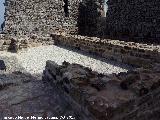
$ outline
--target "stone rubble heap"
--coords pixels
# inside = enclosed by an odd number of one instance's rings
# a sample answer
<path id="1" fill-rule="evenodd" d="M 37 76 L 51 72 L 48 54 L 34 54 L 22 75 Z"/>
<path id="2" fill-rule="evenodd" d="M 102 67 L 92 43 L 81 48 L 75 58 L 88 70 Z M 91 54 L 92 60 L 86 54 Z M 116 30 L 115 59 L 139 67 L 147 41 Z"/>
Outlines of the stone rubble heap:
<path id="1" fill-rule="evenodd" d="M 160 116 L 158 112 L 160 109 L 160 70 L 157 66 L 160 66 L 158 63 L 155 68 L 149 69 L 144 69 L 140 68 L 133 71 L 130 71 L 126 73 L 121 73 L 117 75 L 113 74 L 108 76 L 94 72 L 90 69 L 82 66 L 78 64 L 71 64 L 64 61 L 62 65 L 60 66 L 55 63 L 56 62 L 48 61 L 46 63 L 46 67 L 43 74 L 43 80 L 46 82 L 50 82 L 51 85 L 61 91 L 61 95 L 64 96 L 64 100 L 68 102 L 77 113 L 84 114 L 86 119 L 82 118 L 85 120 L 124 120 L 146 119 L 144 120 L 156 119 L 160 118 Z"/>

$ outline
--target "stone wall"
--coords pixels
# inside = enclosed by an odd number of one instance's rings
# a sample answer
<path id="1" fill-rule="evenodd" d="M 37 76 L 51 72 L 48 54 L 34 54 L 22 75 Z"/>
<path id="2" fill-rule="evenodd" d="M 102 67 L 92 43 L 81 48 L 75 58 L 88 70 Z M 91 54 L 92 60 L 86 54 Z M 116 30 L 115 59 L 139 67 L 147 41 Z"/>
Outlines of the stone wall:
<path id="1" fill-rule="evenodd" d="M 23 1 L 19 0 L 6 0 L 5 7 L 6 5 L 5 20 L 5 32 L 17 35 L 34 34 L 44 35 L 49 34 L 56 31 L 63 32 L 92 36 L 96 36 L 102 33 L 104 33 L 104 29 L 102 29 L 105 25 L 100 24 L 105 21 L 103 17 L 105 16 L 104 7 L 104 0 L 82 0 L 84 1 L 76 0 L 27 0 Z"/>
<path id="2" fill-rule="evenodd" d="M 126 39 L 127 36 L 131 42 L 132 39 L 140 42 L 151 42 L 160 43 L 159 39 L 160 37 L 160 8 L 159 10 L 160 2 L 157 0 L 134 0 L 130 1 L 126 0 L 108 0 L 107 5 L 108 3 L 108 9 L 106 17 L 107 21 L 106 20 L 107 26 L 107 31 L 106 31 L 108 35 L 115 38 L 116 36 L 118 39 L 122 38 Z"/>
<path id="3" fill-rule="evenodd" d="M 3 34 L 0 34 L 0 51 L 4 51 L 8 50 L 9 47 L 11 43 L 11 38 L 10 37 Z"/>
<path id="4" fill-rule="evenodd" d="M 44 82 L 50 82 L 53 87 L 58 89 L 58 91 L 61 91 L 60 94 L 66 102 L 70 103 L 70 106 L 74 109 L 76 113 L 85 116 L 82 120 L 136 120 L 134 119 L 143 120 L 158 120 L 160 117 L 159 111 L 160 111 L 160 69 L 160 64 L 155 66 L 151 69 L 138 69 L 125 73 L 121 73 L 116 75 L 114 74 L 108 76 L 95 72 L 90 69 L 77 64 L 70 64 L 65 62 L 60 66 L 55 63 L 51 61 L 47 61 L 45 69 L 43 73 L 43 78 Z M 81 119 L 77 114 L 76 119 Z"/>
<path id="5" fill-rule="evenodd" d="M 105 29 L 101 29 L 106 26 L 104 25 L 106 24 L 101 24 L 106 22 L 103 21 L 105 21 L 104 18 L 105 14 L 104 5 L 105 0 L 84 0 L 80 3 L 79 8 L 79 12 L 78 23 L 79 33 L 77 34 L 91 36 L 96 36 L 100 35 L 102 36 L 101 32 L 103 33 Z"/>
<path id="6" fill-rule="evenodd" d="M 5 17 L 5 32 L 10 33 L 15 35 L 36 34 L 40 34 L 38 35 L 44 36 L 51 33 L 56 31 L 69 33 L 74 34 L 78 34 L 88 36 L 109 37 L 113 39 L 114 38 L 131 41 L 159 43 L 160 33 L 159 6 L 160 4 L 158 0 L 148 1 L 145 0 L 141 1 L 136 0 L 132 1 L 123 0 L 108 0 L 108 8 L 106 17 L 105 17 L 105 12 L 104 8 L 105 0 L 22 0 L 24 1 L 18 0 L 6 0 L 5 4 L 6 8 Z"/>
<path id="7" fill-rule="evenodd" d="M 14 36 L 7 34 L 0 34 L 0 51 L 4 51 L 17 52 L 23 49 L 27 50 L 27 49 L 31 47 L 35 47 L 43 45 L 52 45 L 54 44 L 54 40 L 51 40 L 53 39 L 49 36 L 44 36 L 46 37 L 39 36 L 35 34 L 33 34 L 29 36 Z"/>
<path id="8" fill-rule="evenodd" d="M 44 36 L 53 32 L 58 31 L 62 32 L 63 31 L 74 34 L 77 33 L 77 26 L 78 12 L 79 0 L 22 0 L 6 0 L 5 4 L 6 8 L 5 17 L 5 32 L 19 36 L 19 35 L 32 34 L 37 34 L 42 35 Z"/>
<path id="9" fill-rule="evenodd" d="M 142 44 L 131 42 L 127 42 L 116 40 L 105 39 L 101 39 L 96 37 L 91 37 L 76 35 L 56 34 L 52 34 L 53 40 L 54 40 L 56 45 L 64 46 L 73 48 L 87 52 L 93 54 L 109 59 L 133 65 L 146 67 L 150 67 L 155 63 L 160 63 L 160 46 L 156 45 L 158 46 L 143 44 Z"/>

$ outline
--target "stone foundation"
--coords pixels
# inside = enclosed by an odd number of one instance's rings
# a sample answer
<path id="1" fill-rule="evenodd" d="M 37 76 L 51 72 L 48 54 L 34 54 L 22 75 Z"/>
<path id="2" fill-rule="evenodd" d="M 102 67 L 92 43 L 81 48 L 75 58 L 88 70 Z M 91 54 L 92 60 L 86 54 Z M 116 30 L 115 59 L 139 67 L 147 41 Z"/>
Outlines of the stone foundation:
<path id="1" fill-rule="evenodd" d="M 0 51 L 5 51 L 18 52 L 19 50 L 26 49 L 31 47 L 35 47 L 43 45 L 53 45 L 54 43 L 54 42 L 50 36 L 46 37 L 48 36 L 45 37 L 36 35 L 26 36 L 22 36 L 16 37 L 18 36 L 13 36 L 6 34 L 0 34 Z"/>
<path id="2" fill-rule="evenodd" d="M 105 39 L 101 39 L 96 37 L 91 37 L 76 35 L 56 34 L 52 34 L 53 40 L 54 40 L 56 45 L 64 46 L 73 48 L 84 51 L 90 53 L 98 55 L 105 58 L 117 61 L 124 63 L 133 65 L 146 67 L 150 67 L 155 63 L 159 63 L 160 61 L 160 46 L 156 45 L 158 46 L 143 44 L 142 44 L 131 42 L 127 42 L 116 40 Z"/>
<path id="3" fill-rule="evenodd" d="M 83 114 L 85 120 L 136 120 L 134 119 L 143 120 L 141 119 L 149 120 L 153 120 L 160 118 L 160 113 L 159 115 L 160 107 L 160 68 L 159 70 L 160 65 L 157 64 L 153 69 L 138 69 L 125 73 L 121 73 L 117 75 L 113 74 L 108 76 L 95 72 L 90 69 L 77 64 L 70 64 L 65 62 L 60 66 L 55 63 L 51 61 L 47 61 L 45 69 L 43 73 L 43 81 L 50 82 L 53 87 L 58 89 L 66 102 L 70 103 L 70 106 L 74 109 L 77 114 Z"/>

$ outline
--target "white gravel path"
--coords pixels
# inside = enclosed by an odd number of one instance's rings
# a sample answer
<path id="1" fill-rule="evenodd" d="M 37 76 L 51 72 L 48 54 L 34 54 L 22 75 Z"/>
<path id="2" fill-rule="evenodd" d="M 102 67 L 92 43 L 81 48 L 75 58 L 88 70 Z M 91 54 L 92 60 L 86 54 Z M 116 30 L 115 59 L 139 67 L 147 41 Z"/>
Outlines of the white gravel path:
<path id="1" fill-rule="evenodd" d="M 131 67 L 126 65 L 118 64 L 115 63 L 111 61 L 105 62 L 102 61 L 76 52 L 55 46 L 51 45 L 53 46 L 43 46 L 39 47 L 31 48 L 26 51 L 23 51 L 17 54 L 18 63 L 28 72 L 32 74 L 37 74 L 42 73 L 45 68 L 46 62 L 47 60 L 51 60 L 56 62 L 57 64 L 61 65 L 63 61 L 66 61 L 70 63 L 77 63 L 90 68 L 95 71 L 102 73 L 110 74 L 113 73 L 125 72 L 131 69 Z M 123 65 L 123 69 L 122 67 Z"/>

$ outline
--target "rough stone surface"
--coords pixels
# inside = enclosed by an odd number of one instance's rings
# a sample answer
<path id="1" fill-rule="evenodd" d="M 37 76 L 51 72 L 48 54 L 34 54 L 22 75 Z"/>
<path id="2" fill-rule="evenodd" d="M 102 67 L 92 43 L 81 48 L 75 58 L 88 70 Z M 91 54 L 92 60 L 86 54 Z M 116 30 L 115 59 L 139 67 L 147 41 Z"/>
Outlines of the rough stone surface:
<path id="1" fill-rule="evenodd" d="M 48 34 L 49 34 L 54 31 L 64 31 L 70 33 L 76 33 L 77 29 L 76 24 L 77 26 L 78 12 L 79 0 L 22 0 L 24 1 L 18 0 L 6 0 L 5 4 L 6 8 L 5 17 L 5 27 L 4 31 L 7 33 L 18 35 L 35 34 L 46 36 Z"/>
<path id="2" fill-rule="evenodd" d="M 46 36 L 51 33 L 56 31 L 74 34 L 78 34 L 90 36 L 106 37 L 115 38 L 121 40 L 125 40 L 142 42 L 159 43 L 160 34 L 159 31 L 160 28 L 159 23 L 159 1 L 156 0 L 152 1 L 141 1 L 137 0 L 130 2 L 126 0 L 122 1 L 123 0 L 108 0 L 107 15 L 104 11 L 104 5 L 105 1 L 103 0 L 53 0 L 26 0 L 22 2 L 21 0 L 6 0 L 5 4 L 6 8 L 5 17 L 5 27 L 4 32 L 10 34 L 19 36 L 20 35 L 26 35 L 37 34 L 42 36 Z"/>
<path id="3" fill-rule="evenodd" d="M 147 0 L 134 0 L 130 1 L 126 0 L 107 0 L 108 8 L 106 16 L 106 22 L 107 26 L 106 27 L 106 31 L 108 35 L 113 37 L 114 38 L 123 38 L 124 40 L 128 40 L 126 39 L 128 36 L 129 40 L 130 41 L 135 40 L 139 42 L 143 42 L 160 43 L 159 38 L 160 38 L 160 34 L 159 29 L 160 31 L 160 24 L 159 26 L 160 21 L 159 19 L 160 13 L 159 9 L 160 3 L 158 0 L 151 0 L 153 1 Z"/>
<path id="4" fill-rule="evenodd" d="M 32 34 L 27 36 L 23 35 L 24 36 L 18 36 L 7 34 L 0 34 L 0 51 L 18 52 L 18 51 L 32 47 L 35 47 L 45 45 L 43 46 L 48 45 L 52 45 L 54 44 L 54 40 L 49 36 L 39 36 L 35 34 Z"/>
<path id="5" fill-rule="evenodd" d="M 23 117 L 23 120 L 27 118 L 32 119 L 34 115 L 34 119 L 38 120 L 38 117 L 43 117 L 43 119 L 47 118 L 56 117 L 59 119 L 62 119 L 62 116 L 67 116 L 65 117 L 74 116 L 71 118 L 75 118 L 78 120 L 78 119 L 74 113 L 74 111 L 64 102 L 62 100 L 52 87 L 51 88 L 48 84 L 44 84 L 41 80 L 34 77 L 29 74 L 18 72 L 7 74 L 8 73 L 3 74 L 0 74 L 0 119 L 2 120 L 6 118 L 4 117 L 8 117 L 7 120 L 11 117 L 15 118 L 19 116 L 19 117 Z"/>
<path id="6" fill-rule="evenodd" d="M 104 7 L 104 0 L 82 0 L 84 1 L 78 0 L 27 0 L 23 1 L 23 2 L 19 0 L 14 1 L 12 0 L 6 0 L 5 4 L 6 8 L 5 17 L 5 27 L 4 31 L 7 33 L 18 35 L 38 34 L 39 35 L 46 36 L 46 35 L 56 31 L 63 32 L 65 32 L 73 34 L 77 34 L 77 33 L 85 35 L 97 35 L 97 33 L 104 32 L 104 28 L 103 31 L 98 29 L 101 29 L 98 25 L 99 22 L 100 24 L 100 18 L 105 16 Z M 105 25 L 100 25 L 103 26 Z"/>
<path id="7" fill-rule="evenodd" d="M 79 114 L 83 114 L 89 118 L 100 120 L 128 120 L 126 119 L 133 120 L 137 119 L 139 120 L 143 119 L 148 120 L 158 120 L 160 117 L 159 115 L 160 109 L 159 97 L 160 93 L 160 75 L 159 70 L 151 69 L 138 69 L 125 73 L 121 73 L 117 75 L 112 74 L 108 76 L 94 72 L 90 69 L 77 64 L 70 64 L 64 61 L 61 66 L 51 61 L 47 61 L 45 69 L 43 73 L 43 80 L 49 82 L 53 87 L 57 87 L 61 92 L 61 94 L 67 101 L 71 105 L 75 112 Z M 128 86 L 124 90 L 124 84 Z M 134 74 L 138 74 L 139 78 Z"/>
<path id="8" fill-rule="evenodd" d="M 29 117 L 33 116 L 38 117 L 58 117 L 66 115 L 72 116 L 79 120 L 160 120 L 160 45 L 151 45 L 120 41 L 119 40 L 101 39 L 107 37 L 129 40 L 134 40 L 159 43 L 160 34 L 159 33 L 159 0 L 148 1 L 142 0 L 140 1 L 136 0 L 134 1 L 108 0 L 108 8 L 107 17 L 104 19 L 104 0 L 22 0 L 5 0 L 6 9 L 5 16 L 5 27 L 2 35 L 0 33 L 0 51 L 10 51 L 19 53 L 0 52 L 0 119 L 7 117 L 16 117 L 18 116 Z M 36 47 L 42 45 L 53 45 L 51 46 Z M 133 70 L 133 66 L 140 67 Z M 75 35 L 77 33 L 85 36 Z M 88 36 L 98 36 L 96 37 L 86 37 Z M 35 47 L 30 49 L 25 48 Z"/>
<path id="9" fill-rule="evenodd" d="M 127 42 L 116 40 L 105 39 L 101 39 L 96 37 L 91 37 L 76 35 L 66 35 L 54 33 L 52 36 L 55 41 L 54 40 L 55 45 L 65 46 L 77 49 L 77 50 L 81 50 L 91 54 L 95 54 L 95 55 L 112 60 L 118 61 L 124 63 L 139 66 L 148 67 L 152 67 L 154 63 L 160 63 L 160 46 L 158 45 L 150 45 L 137 43 L 131 42 Z"/>
<path id="10" fill-rule="evenodd" d="M 45 69 L 44 67 L 47 59 L 53 60 L 57 59 L 57 63 L 61 64 L 61 62 L 65 59 L 71 62 L 72 57 L 67 58 L 73 54 L 76 54 L 72 56 L 80 56 L 80 59 L 76 59 L 78 61 L 84 57 L 85 58 L 91 59 L 89 64 L 92 66 L 98 60 L 67 50 L 54 46 L 48 46 L 44 47 L 33 48 L 27 51 L 22 51 L 19 53 L 13 53 L 1 51 L 0 59 L 4 61 L 7 68 L 6 71 L 0 71 L 0 114 L 0 119 L 6 116 L 10 117 L 15 117 L 20 116 L 25 117 L 29 117 L 33 116 L 38 117 L 51 117 L 55 116 L 59 118 L 64 115 L 68 116 L 72 116 L 78 120 L 93 120 L 91 116 L 90 118 L 79 112 L 78 115 L 70 105 L 67 100 L 64 99 L 65 96 L 61 96 L 61 93 L 59 93 L 59 89 L 55 87 L 55 88 L 50 87 L 47 83 L 44 84 L 41 80 L 42 74 L 34 74 L 37 73 L 41 73 Z M 71 78 L 75 78 L 79 76 L 83 78 L 88 74 L 84 69 L 79 70 L 75 70 L 74 74 L 71 75 L 66 73 L 63 77 L 65 80 L 69 75 Z M 111 66 L 116 69 L 112 69 L 113 72 L 128 71 L 121 68 L 105 63 L 99 61 L 101 65 L 107 67 Z M 53 74 L 58 69 L 54 69 L 56 64 L 52 63 L 51 67 L 52 67 Z M 85 84 L 82 80 L 77 80 L 74 84 Z M 97 66 L 101 66 L 98 64 L 94 69 L 97 70 Z M 104 70 L 100 67 L 98 71 Z M 68 68 L 72 71 L 73 67 Z M 112 72 L 108 70 L 104 72 Z M 62 64 L 69 64 L 66 62 Z M 57 52 L 53 51 L 57 49 Z M 81 64 L 84 65 L 83 61 Z M 59 59 L 64 57 L 64 59 Z M 42 57 L 46 57 L 42 59 Z M 73 61 L 75 62 L 75 58 Z M 50 55 L 53 54 L 53 56 Z M 94 80 L 93 83 L 94 85 Z"/>
<path id="11" fill-rule="evenodd" d="M 104 31 L 105 31 L 104 27 L 105 27 L 106 20 L 104 16 L 105 16 L 104 8 L 105 0 L 84 0 L 80 3 L 79 7 L 78 24 L 78 29 L 79 33 L 77 33 L 81 35 L 94 36 L 104 36 Z"/>

